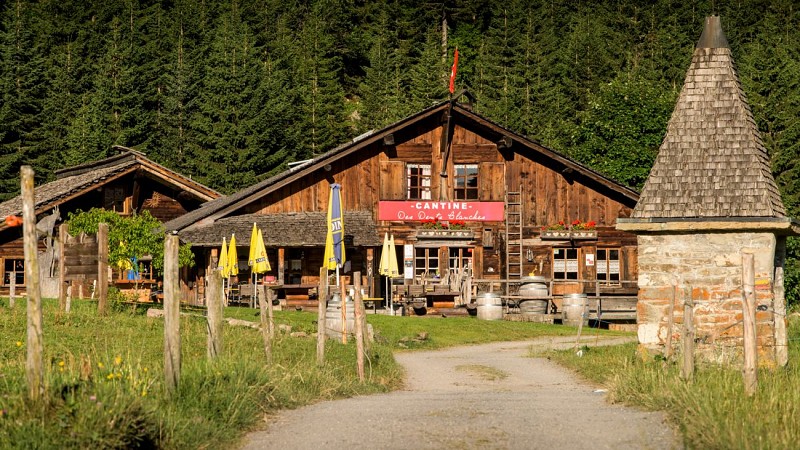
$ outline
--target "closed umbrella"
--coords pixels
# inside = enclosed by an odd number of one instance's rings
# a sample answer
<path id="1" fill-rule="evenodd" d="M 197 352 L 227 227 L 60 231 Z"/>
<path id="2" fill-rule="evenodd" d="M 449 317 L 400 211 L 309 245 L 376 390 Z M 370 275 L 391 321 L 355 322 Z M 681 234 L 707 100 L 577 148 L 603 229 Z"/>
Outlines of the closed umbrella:
<path id="1" fill-rule="evenodd" d="M 225 301 L 225 305 L 227 306 L 227 298 L 225 284 L 225 279 L 229 277 L 228 256 L 228 249 L 225 237 L 223 237 L 223 241 L 218 262 L 218 268 L 221 272 L 222 280 L 223 297 Z"/>
<path id="2" fill-rule="evenodd" d="M 270 266 L 266 257 L 266 252 L 261 231 L 254 222 L 251 234 L 248 262 L 251 268 L 251 272 L 254 277 L 253 291 L 254 295 L 254 306 L 257 305 L 258 299 L 258 291 L 257 286 L 259 273 L 264 273 L 270 270 Z"/>
<path id="3" fill-rule="evenodd" d="M 341 185 L 335 183 L 330 185 L 330 192 L 327 216 L 327 227 L 326 244 L 324 258 L 324 266 L 329 270 L 336 270 L 337 280 L 337 285 L 339 280 L 339 269 L 345 264 L 344 231 L 344 227 L 342 214 L 341 191 Z"/>
<path id="4" fill-rule="evenodd" d="M 232 234 L 227 255 L 228 257 L 228 265 L 227 263 L 228 276 L 238 276 L 238 257 L 236 245 L 236 241 L 235 234 Z"/>
<path id="5" fill-rule="evenodd" d="M 390 290 L 390 278 L 398 276 L 399 272 L 393 235 L 390 237 L 386 232 L 383 244 L 379 268 L 379 274 L 386 276 L 387 290 L 387 305 L 389 305 L 390 311 L 393 314 L 392 296 Z"/>

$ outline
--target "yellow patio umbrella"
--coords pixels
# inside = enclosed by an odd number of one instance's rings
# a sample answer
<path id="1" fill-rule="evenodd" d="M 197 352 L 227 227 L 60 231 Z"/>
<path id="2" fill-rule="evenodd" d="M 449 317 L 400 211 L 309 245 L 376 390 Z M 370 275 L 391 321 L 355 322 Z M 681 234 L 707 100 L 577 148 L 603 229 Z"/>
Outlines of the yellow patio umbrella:
<path id="1" fill-rule="evenodd" d="M 228 262 L 227 264 L 228 276 L 234 276 L 238 275 L 238 257 L 236 245 L 236 240 L 235 235 L 233 233 L 229 244 L 229 248 L 227 254 Z"/>
<path id="2" fill-rule="evenodd" d="M 386 280 L 387 286 L 386 290 L 388 299 L 387 302 L 392 313 L 393 313 L 393 309 L 392 298 L 390 290 L 390 278 L 398 276 L 399 272 L 393 235 L 390 237 L 386 232 L 384 240 L 380 259 L 379 270 L 379 274 L 387 277 Z"/>
<path id="3" fill-rule="evenodd" d="M 229 277 L 230 275 L 228 256 L 228 249 L 225 236 L 223 237 L 223 241 L 218 262 L 218 268 L 221 272 L 222 278 L 224 279 Z"/>
<path id="4" fill-rule="evenodd" d="M 267 272 L 271 270 L 270 264 L 268 260 L 264 242 L 263 238 L 263 234 L 261 230 L 257 229 L 256 243 L 255 258 L 252 271 L 257 274 Z"/>

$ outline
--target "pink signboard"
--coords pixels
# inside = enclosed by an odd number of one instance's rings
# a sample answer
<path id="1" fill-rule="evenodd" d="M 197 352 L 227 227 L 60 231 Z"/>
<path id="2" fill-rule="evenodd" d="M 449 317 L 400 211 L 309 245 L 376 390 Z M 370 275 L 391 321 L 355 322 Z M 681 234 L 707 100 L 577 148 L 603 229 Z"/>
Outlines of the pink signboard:
<path id="1" fill-rule="evenodd" d="M 388 221 L 418 221 L 436 219 L 443 221 L 457 220 L 464 221 L 504 221 L 504 202 L 449 202 L 427 201 L 379 201 L 378 219 Z"/>

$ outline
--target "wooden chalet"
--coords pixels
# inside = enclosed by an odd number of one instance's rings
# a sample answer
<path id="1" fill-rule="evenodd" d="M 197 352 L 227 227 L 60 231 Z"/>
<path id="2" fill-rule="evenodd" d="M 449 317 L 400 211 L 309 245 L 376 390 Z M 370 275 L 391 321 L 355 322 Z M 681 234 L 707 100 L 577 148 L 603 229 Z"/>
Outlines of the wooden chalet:
<path id="1" fill-rule="evenodd" d="M 58 235 L 58 221 L 67 219 L 67 214 L 79 210 L 87 211 L 92 208 L 105 208 L 125 216 L 146 210 L 163 222 L 175 219 L 200 207 L 204 202 L 220 197 L 219 193 L 207 187 L 150 160 L 142 152 L 115 145 L 118 154 L 105 159 L 55 171 L 56 177 L 54 181 L 35 187 L 35 210 L 40 224 L 47 223 L 48 233 Z M 0 265 L 3 269 L 3 276 L 0 280 L 0 295 L 7 295 L 13 278 L 17 294 L 24 291 L 25 283 L 22 227 L 10 227 L 5 221 L 0 224 Z M 0 204 L 0 217 L 21 216 L 22 206 L 21 195 Z M 41 277 L 43 296 L 58 296 L 57 278 L 51 269 Z M 149 261 L 141 261 L 141 283 L 154 282 Z M 89 264 L 86 276 L 87 282 L 96 277 L 96 262 L 93 269 Z M 39 244 L 40 250 L 46 250 L 45 239 Z M 118 284 L 125 288 L 125 279 L 117 279 Z M 48 267 L 40 260 L 40 268 L 44 271 Z M 84 292 L 88 296 L 88 286 Z"/>
<path id="2" fill-rule="evenodd" d="M 254 222 L 263 230 L 272 268 L 266 279 L 283 287 L 285 301 L 311 307 L 322 263 L 325 240 L 325 216 L 331 182 L 341 184 L 348 261 L 347 275 L 360 270 L 371 297 L 382 297 L 385 283 L 377 273 L 384 234 L 394 235 L 401 274 L 392 285 L 416 286 L 425 283 L 427 292 L 441 280 L 467 274 L 479 290 L 493 288 L 510 294 L 505 283 L 518 283 L 521 277 L 533 274 L 545 277 L 554 296 L 573 293 L 631 296 L 636 297 L 636 235 L 614 229 L 618 217 L 629 217 L 638 199 L 638 193 L 526 137 L 521 136 L 473 112 L 469 105 L 447 100 L 382 129 L 364 134 L 330 151 L 232 195 L 210 201 L 202 207 L 165 224 L 195 246 L 208 262 L 215 255 L 223 239 L 235 231 L 238 243 L 247 245 Z M 439 307 L 452 306 L 464 301 L 463 296 L 449 295 L 453 288 L 437 289 Z M 239 249 L 240 280 L 247 280 L 247 247 Z M 406 287 L 394 291 L 409 294 Z M 576 220 L 580 226 L 569 229 Z"/>

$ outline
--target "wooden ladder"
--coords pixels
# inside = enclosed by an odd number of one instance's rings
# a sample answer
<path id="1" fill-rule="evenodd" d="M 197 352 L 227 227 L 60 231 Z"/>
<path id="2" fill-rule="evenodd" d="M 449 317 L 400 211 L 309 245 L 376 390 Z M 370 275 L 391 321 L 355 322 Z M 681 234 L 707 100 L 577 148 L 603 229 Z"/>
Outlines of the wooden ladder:
<path id="1" fill-rule="evenodd" d="M 522 278 L 522 260 L 523 256 L 522 229 L 522 191 L 507 191 L 505 198 L 505 241 L 506 263 L 506 278 L 510 280 Z"/>

